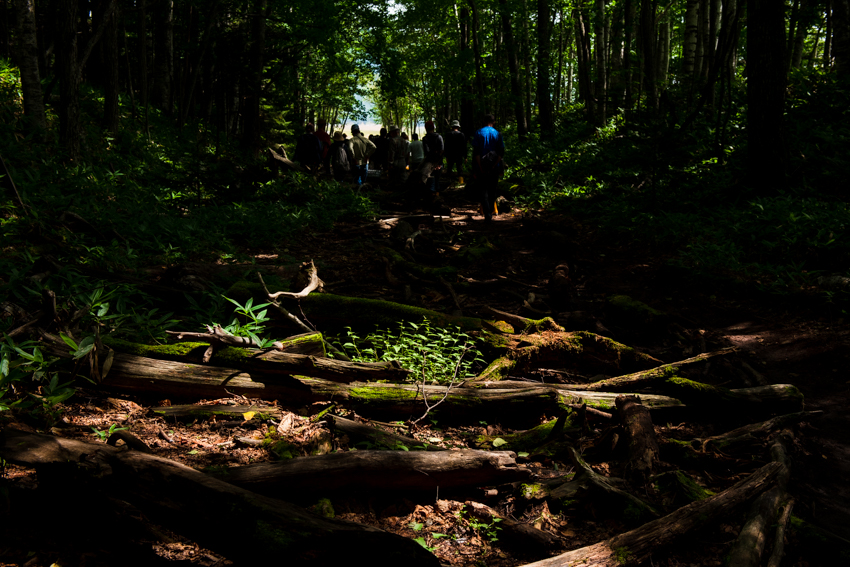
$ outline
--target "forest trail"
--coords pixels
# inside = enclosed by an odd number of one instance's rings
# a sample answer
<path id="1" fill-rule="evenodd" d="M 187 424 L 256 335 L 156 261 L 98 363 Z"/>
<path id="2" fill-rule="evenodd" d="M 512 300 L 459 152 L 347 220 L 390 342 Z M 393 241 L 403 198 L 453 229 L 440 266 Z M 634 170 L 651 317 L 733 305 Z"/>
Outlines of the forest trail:
<path id="1" fill-rule="evenodd" d="M 770 384 L 794 384 L 805 394 L 805 410 L 824 410 L 824 416 L 801 423 L 795 443 L 789 492 L 795 498 L 795 514 L 829 532 L 833 542 L 850 541 L 850 492 L 844 483 L 850 472 L 850 418 L 845 410 L 850 396 L 845 368 L 850 367 L 850 336 L 840 319 L 821 318 L 802 308 L 793 309 L 722 292 L 689 279 L 652 250 L 600 234 L 589 221 L 551 213 L 508 210 L 487 224 L 463 185 L 443 186 L 438 202 L 419 202 L 379 181 L 364 189 L 386 211 L 373 220 L 340 222 L 328 233 L 306 233 L 286 244 L 285 256 L 302 261 L 314 260 L 327 292 L 403 303 L 447 313 L 484 317 L 492 309 L 533 319 L 550 316 L 568 331 L 593 331 L 667 363 L 733 346 L 746 370 L 716 385 L 732 388 Z M 112 424 L 125 425 L 156 454 L 207 472 L 270 461 L 275 455 L 297 456 L 355 445 L 338 432 L 332 441 L 321 417 L 335 405 L 322 403 L 283 410 L 267 400 L 251 400 L 236 396 L 214 400 L 175 400 L 202 404 L 201 408 L 179 406 L 162 397 L 138 397 L 88 390 L 66 412 L 73 436 L 92 438 L 92 427 L 103 437 Z M 336 494 L 332 505 L 337 517 L 386 530 L 427 544 L 445 564 L 519 566 L 542 557 L 530 543 L 500 542 L 490 524 L 464 516 L 463 502 L 484 499 L 479 491 L 442 489 L 436 497 L 412 492 L 407 496 Z M 498 497 L 498 509 L 539 530 L 534 533 L 561 551 L 586 546 L 625 531 L 629 521 L 600 515 L 594 506 L 552 512 L 544 500 L 507 495 Z M 230 564 L 220 555 L 151 522 L 131 506 L 118 514 L 101 503 L 91 506 L 84 499 L 73 506 L 89 506 L 80 521 L 114 521 L 141 551 L 139 561 L 181 560 L 198 565 Z M 741 527 L 733 517 L 652 556 L 654 565 L 723 565 L 703 558 L 724 556 Z M 410 429 L 408 435 L 447 447 L 495 448 L 497 441 L 517 433 L 506 424 L 492 421 L 437 425 L 434 421 Z M 27 549 L 67 549 L 82 556 L 97 549 L 97 565 L 112 565 L 122 554 L 120 539 L 112 546 L 102 546 L 72 530 L 45 543 L 32 541 L 27 532 L 16 533 L 21 545 L 11 547 L 12 555 L 25 555 Z M 691 472 L 700 483 L 720 491 L 753 472 L 753 461 L 720 457 L 718 463 Z M 683 421 L 660 420 L 653 425 L 660 439 L 692 439 L 725 432 L 729 427 Z M 518 462 L 540 482 L 563 482 L 566 471 L 550 458 Z M 822 558 L 807 539 L 789 540 L 788 565 L 818 564 Z M 549 382 L 575 377 L 556 369 L 540 368 L 509 379 Z M 320 513 L 331 503 L 308 491 L 285 498 Z M 612 299 L 627 296 L 643 305 L 640 318 L 622 316 Z M 11 465 L 6 475 L 25 487 L 34 482 L 32 470 Z M 579 441 L 596 452 L 606 439 L 604 425 Z M 592 463 L 596 472 L 616 477 L 616 463 L 603 455 Z M 262 265 L 282 262 L 274 250 L 249 250 Z M 197 418 L 209 403 L 228 413 Z M 258 426 L 254 414 L 270 416 L 271 421 Z M 390 434 L 396 425 L 372 421 Z M 333 417 L 335 427 L 358 426 Z M 446 267 L 454 269 L 451 279 L 439 276 Z M 396 436 L 396 443 L 406 443 L 410 437 Z"/>

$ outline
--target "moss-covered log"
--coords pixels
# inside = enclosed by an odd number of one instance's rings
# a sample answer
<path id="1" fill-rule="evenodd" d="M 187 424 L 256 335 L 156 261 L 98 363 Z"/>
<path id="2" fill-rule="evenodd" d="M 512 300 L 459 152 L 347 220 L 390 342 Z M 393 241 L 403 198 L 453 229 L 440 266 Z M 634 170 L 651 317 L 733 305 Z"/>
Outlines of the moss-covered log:
<path id="1" fill-rule="evenodd" d="M 228 468 L 220 474 L 223 479 L 230 483 L 263 493 L 278 496 L 302 494 L 306 492 L 323 493 L 344 489 L 393 490 L 422 490 L 427 491 L 448 488 L 485 486 L 527 480 L 531 475 L 530 470 L 517 467 L 514 453 L 502 451 L 480 451 L 472 450 L 427 452 L 423 451 L 379 451 L 365 450 L 297 458 L 275 463 L 265 463 Z"/>
<path id="2" fill-rule="evenodd" d="M 337 565 L 349 563 L 361 552 L 365 564 L 390 566 L 409 565 L 436 567 L 440 564 L 433 555 L 411 540 L 369 526 L 317 516 L 289 503 L 257 494 L 211 477 L 175 461 L 151 455 L 118 449 L 105 445 L 5 429 L 0 454 L 7 461 L 36 468 L 39 473 L 66 474 L 63 490 L 90 490 L 95 487 L 112 497 L 130 502 L 150 519 L 219 553 L 239 565 L 264 564 L 272 557 L 283 558 L 294 564 Z M 83 486 L 80 479 L 89 479 Z"/>
<path id="3" fill-rule="evenodd" d="M 729 347 L 676 362 L 662 365 L 648 370 L 644 370 L 621 376 L 605 379 L 591 383 L 570 385 L 570 388 L 577 390 L 620 392 L 631 391 L 639 391 L 644 388 L 649 388 L 672 376 L 688 376 L 689 372 L 697 372 L 701 369 L 710 361 L 716 357 L 725 357 L 737 351 L 736 347 Z"/>
<path id="4" fill-rule="evenodd" d="M 501 380 L 510 375 L 523 375 L 540 368 L 552 368 L 587 375 L 606 373 L 630 372 L 655 368 L 662 364 L 660 360 L 603 336 L 583 331 L 565 333 L 555 332 L 523 336 L 521 341 L 515 346 L 509 348 L 507 354 L 491 363 L 476 379 L 478 381 Z"/>
<path id="5" fill-rule="evenodd" d="M 598 543 L 568 552 L 558 556 L 529 564 L 524 567 L 620 567 L 625 564 L 640 564 L 646 561 L 653 552 L 698 528 L 709 524 L 734 511 L 771 487 L 783 466 L 774 462 L 766 465 L 724 492 L 685 506 L 668 515 L 649 522 L 635 529 Z"/>
<path id="6" fill-rule="evenodd" d="M 719 435 L 701 439 L 695 439 L 690 443 L 694 450 L 705 452 L 715 450 L 723 452 L 734 452 L 742 447 L 749 446 L 758 442 L 772 432 L 777 430 L 809 419 L 813 419 L 823 415 L 824 411 L 804 411 L 778 416 L 768 420 L 743 426 Z"/>
<path id="7" fill-rule="evenodd" d="M 210 365 L 238 369 L 259 376 L 267 374 L 299 375 L 315 377 L 341 382 L 368 381 L 403 381 L 411 374 L 394 361 L 370 363 L 350 362 L 323 357 L 283 352 L 273 349 L 261 350 L 230 347 L 215 350 L 209 362 Z M 203 355 L 209 344 L 188 342 L 163 345 L 145 345 L 112 338 L 107 343 L 117 351 L 151 358 L 201 364 Z"/>

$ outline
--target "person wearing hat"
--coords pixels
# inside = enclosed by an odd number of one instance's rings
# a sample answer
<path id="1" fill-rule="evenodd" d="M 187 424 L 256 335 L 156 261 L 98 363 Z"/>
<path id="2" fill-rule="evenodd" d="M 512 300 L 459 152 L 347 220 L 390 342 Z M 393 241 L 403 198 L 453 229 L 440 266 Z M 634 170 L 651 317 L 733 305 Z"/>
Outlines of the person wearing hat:
<path id="1" fill-rule="evenodd" d="M 427 181 L 426 186 L 433 194 L 439 192 L 439 181 L 443 164 L 444 143 L 442 136 L 436 133 L 434 122 L 430 120 L 425 122 L 426 135 L 422 139 L 425 156 L 424 161 L 431 164 L 431 174 Z"/>
<path id="2" fill-rule="evenodd" d="M 348 142 L 348 146 L 350 154 L 350 168 L 354 176 L 354 181 L 359 189 L 362 184 L 366 182 L 366 178 L 368 173 L 368 158 L 372 156 L 376 149 L 375 144 L 366 138 L 361 132 L 358 124 L 353 124 L 351 128 L 352 137 Z"/>
<path id="3" fill-rule="evenodd" d="M 454 166 L 458 178 L 462 177 L 462 170 L 467 154 L 467 141 L 466 137 L 460 130 L 460 124 L 458 120 L 451 121 L 451 130 L 446 137 L 445 142 L 446 167 L 445 172 L 450 175 Z"/>
<path id="4" fill-rule="evenodd" d="M 391 168 L 391 180 L 395 182 L 403 182 L 408 162 L 409 144 L 400 134 L 400 127 L 393 125 L 389 127 L 390 144 L 388 154 L 388 158 Z"/>
<path id="5" fill-rule="evenodd" d="M 351 164 L 349 158 L 349 152 L 344 139 L 344 134 L 338 131 L 333 134 L 333 143 L 330 147 L 328 155 L 334 178 L 338 182 L 342 182 L 351 170 Z"/>

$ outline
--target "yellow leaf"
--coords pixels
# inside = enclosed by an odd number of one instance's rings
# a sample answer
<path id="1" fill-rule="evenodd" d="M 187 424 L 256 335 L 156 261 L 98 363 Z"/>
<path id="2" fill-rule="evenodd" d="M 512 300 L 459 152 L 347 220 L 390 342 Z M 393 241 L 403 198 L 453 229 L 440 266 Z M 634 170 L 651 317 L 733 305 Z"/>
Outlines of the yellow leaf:
<path id="1" fill-rule="evenodd" d="M 252 419 L 256 413 L 255 411 L 250 411 L 242 414 L 245 421 L 248 421 Z"/>

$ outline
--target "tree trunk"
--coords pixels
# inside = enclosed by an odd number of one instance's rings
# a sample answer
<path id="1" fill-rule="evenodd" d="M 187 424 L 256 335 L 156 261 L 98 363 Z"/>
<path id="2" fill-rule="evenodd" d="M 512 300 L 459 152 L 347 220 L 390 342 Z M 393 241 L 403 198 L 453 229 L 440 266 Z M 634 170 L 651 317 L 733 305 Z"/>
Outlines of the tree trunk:
<path id="1" fill-rule="evenodd" d="M 640 403 L 640 399 L 634 396 L 617 396 L 616 403 L 619 418 L 624 432 L 624 440 L 628 449 L 628 459 L 626 465 L 627 476 L 644 483 L 653 472 L 655 466 L 658 462 L 659 448 L 649 410 Z"/>
<path id="2" fill-rule="evenodd" d="M 657 70 L 656 75 L 658 79 L 658 83 L 661 88 L 666 88 L 668 77 L 670 59 L 671 43 L 671 25 L 669 15 L 664 15 L 661 20 L 659 26 L 657 57 Z"/>
<path id="3" fill-rule="evenodd" d="M 595 96 L 597 103 L 597 113 L 598 111 L 597 123 L 601 125 L 605 123 L 606 119 L 607 70 L 606 52 L 607 46 L 605 35 L 605 0 L 595 0 L 594 5 L 594 13 L 593 18 L 595 46 Z"/>
<path id="4" fill-rule="evenodd" d="M 512 19 L 510 9 L 506 0 L 499 0 L 499 4 L 510 72 L 511 90 L 518 128 L 518 135 L 521 141 L 527 138 L 528 128 L 526 115 L 523 107 L 522 92 L 519 67 L 517 59 L 517 51 L 512 26 Z"/>
<path id="5" fill-rule="evenodd" d="M 470 7 L 472 12 L 472 38 L 475 62 L 475 79 L 478 104 L 484 104 L 485 100 L 482 74 L 481 67 L 481 51 L 478 33 L 480 27 L 478 6 L 474 0 L 469 0 Z"/>
<path id="6" fill-rule="evenodd" d="M 575 8 L 573 12 L 576 29 L 576 47 L 578 66 L 579 98 L 585 103 L 586 116 L 589 123 L 594 123 L 596 119 L 595 103 L 590 71 L 590 40 L 589 25 L 587 14 L 579 8 Z"/>
<path id="7" fill-rule="evenodd" d="M 119 130 L 119 102 L 120 78 L 118 36 L 119 27 L 118 23 L 119 15 L 117 10 L 111 14 L 106 22 L 102 42 L 102 49 L 104 68 L 104 105 L 103 128 L 113 134 L 117 134 Z"/>
<path id="8" fill-rule="evenodd" d="M 57 72 L 60 84 L 60 102 L 59 115 L 60 131 L 59 135 L 60 143 L 66 150 L 70 159 L 76 161 L 81 156 L 81 141 L 82 133 L 80 121 L 79 94 L 79 85 L 80 77 L 77 59 L 77 11 L 78 5 L 76 0 L 57 0 L 57 29 L 58 35 L 57 64 Z"/>
<path id="9" fill-rule="evenodd" d="M 254 0 L 252 7 L 250 48 L 249 65 L 247 71 L 245 95 L 244 102 L 245 106 L 242 145 L 254 155 L 259 156 L 262 126 L 260 112 L 262 89 L 262 79 L 265 42 L 265 23 L 267 8 L 267 0 Z"/>
<path id="10" fill-rule="evenodd" d="M 7 461 L 36 468 L 40 483 L 56 477 L 62 477 L 61 491 L 87 491 L 95 487 L 116 498 L 129 502 L 151 520 L 184 535 L 242 565 L 263 564 L 275 557 L 286 558 L 294 564 L 339 565 L 351 562 L 357 550 L 362 550 L 366 564 L 396 567 L 402 565 L 438 567 L 439 563 L 433 555 L 413 541 L 372 527 L 318 516 L 289 503 L 257 494 L 204 474 L 178 462 L 144 453 L 115 448 L 101 443 L 91 443 L 46 435 L 26 433 L 6 428 L 0 453 Z M 239 521 L 222 521 L 223 515 L 230 515 Z"/>
<path id="11" fill-rule="evenodd" d="M 155 34 L 154 54 L 153 97 L 154 103 L 168 114 L 172 113 L 172 88 L 174 76 L 173 29 L 174 0 L 160 0 L 155 6 L 154 16 Z"/>
<path id="12" fill-rule="evenodd" d="M 750 185 L 763 195 L 772 195 L 783 189 L 786 184 L 784 166 L 785 161 L 784 130 L 783 126 L 786 77 L 784 3 L 771 0 L 750 0 L 748 8 L 747 60 L 748 78 L 747 82 L 749 175 Z"/>
<path id="13" fill-rule="evenodd" d="M 656 24 L 655 3 L 651 0 L 641 0 L 640 32 L 639 39 L 643 83 L 648 101 L 647 105 L 653 112 L 657 109 L 658 101 L 656 65 Z"/>
<path id="14" fill-rule="evenodd" d="M 221 476 L 230 483 L 256 492 L 278 496 L 297 496 L 305 491 L 320 494 L 352 488 L 361 490 L 396 491 L 408 490 L 427 491 L 464 487 L 489 486 L 529 480 L 530 470 L 517 467 L 514 452 L 464 449 L 457 451 L 397 451 L 363 450 L 295 458 L 279 462 L 230 467 Z"/>
<path id="15" fill-rule="evenodd" d="M 833 53 L 835 70 L 839 75 L 844 76 L 850 75 L 850 0 L 833 0 L 833 24 L 834 28 L 833 39 Z"/>
<path id="16" fill-rule="evenodd" d="M 46 118 L 38 64 L 37 30 L 36 26 L 34 0 L 15 0 L 17 27 L 16 25 L 17 43 L 16 58 L 20 70 L 21 84 L 24 106 L 24 113 L 31 121 L 36 130 L 42 132 L 46 131 Z"/>
<path id="17" fill-rule="evenodd" d="M 700 0 L 687 0 L 687 5 L 685 19 L 685 34 L 683 44 L 683 67 L 682 71 L 684 76 L 693 76 L 696 62 L 699 24 L 699 14 Z"/>
<path id="18" fill-rule="evenodd" d="M 551 97 L 550 80 L 552 66 L 551 57 L 551 9 L 549 0 L 537 0 L 537 31 L 538 47 L 537 70 L 537 96 L 539 112 L 538 120 L 541 132 L 552 132 L 554 128 Z"/>

